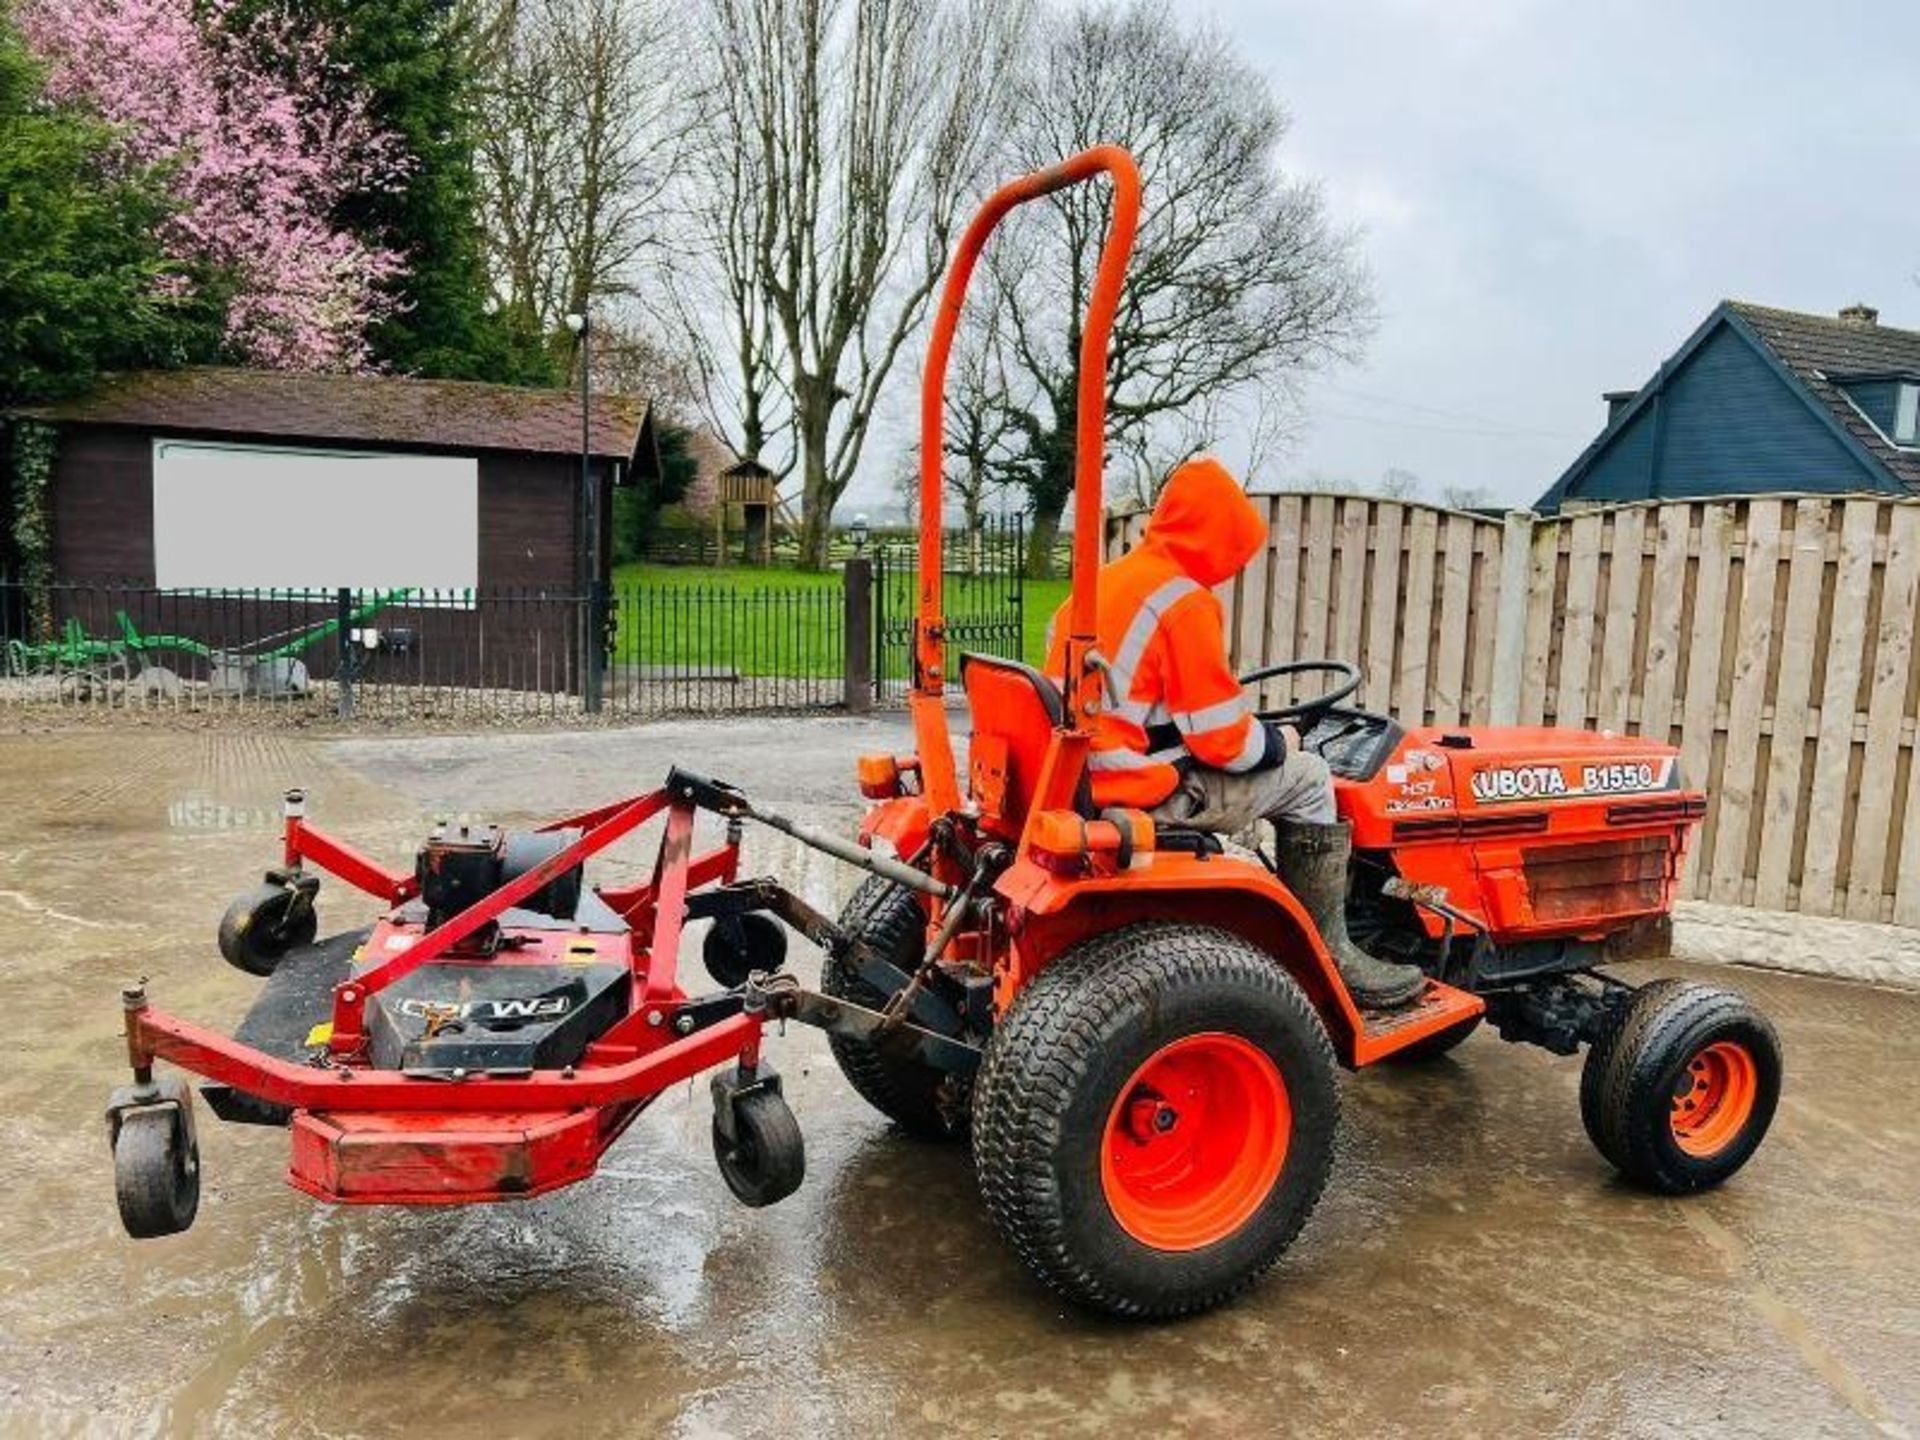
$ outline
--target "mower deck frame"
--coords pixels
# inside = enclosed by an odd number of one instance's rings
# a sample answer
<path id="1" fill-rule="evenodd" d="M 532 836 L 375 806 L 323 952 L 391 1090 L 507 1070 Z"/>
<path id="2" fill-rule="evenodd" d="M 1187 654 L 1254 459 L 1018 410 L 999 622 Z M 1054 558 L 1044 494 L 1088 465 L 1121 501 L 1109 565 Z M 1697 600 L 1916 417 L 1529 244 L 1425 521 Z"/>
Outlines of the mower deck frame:
<path id="1" fill-rule="evenodd" d="M 124 994 L 126 1043 L 137 1091 L 152 1085 L 154 1061 L 163 1059 L 256 1102 L 286 1111 L 293 1135 L 289 1183 L 323 1200 L 348 1203 L 464 1203 L 538 1194 L 590 1176 L 600 1155 L 661 1091 L 732 1061 L 734 1086 L 751 1086 L 772 1072 L 761 1063 L 761 1034 L 769 1017 L 870 1032 L 880 1024 L 938 1050 L 951 1065 L 967 1048 L 898 1017 L 894 1021 L 784 985 L 752 982 L 719 994 L 690 998 L 679 982 L 677 957 L 686 920 L 704 914 L 769 910 L 829 947 L 858 948 L 834 925 L 770 879 L 737 882 L 742 821 L 753 812 L 732 788 L 675 769 L 662 788 L 549 822 L 541 831 L 580 830 L 580 836 L 543 862 L 376 962 L 351 972 L 331 989 L 331 1022 L 314 1028 L 308 1064 L 284 1058 L 154 1007 L 142 982 Z M 589 1043 L 580 1062 L 562 1068 L 465 1071 L 378 1068 L 369 1061 L 368 1005 L 404 978 L 435 960 L 463 958 L 459 946 L 550 882 L 663 813 L 664 833 L 649 880 L 594 892 L 629 928 L 631 988 L 625 1013 Z M 317 869 L 396 906 L 418 896 L 418 883 L 308 823 L 301 791 L 287 796 L 283 864 L 272 873 L 281 884 L 296 885 Z M 703 807 L 727 818 L 722 844 L 695 854 L 694 819 Z M 808 832 L 772 817 L 805 841 Z"/>

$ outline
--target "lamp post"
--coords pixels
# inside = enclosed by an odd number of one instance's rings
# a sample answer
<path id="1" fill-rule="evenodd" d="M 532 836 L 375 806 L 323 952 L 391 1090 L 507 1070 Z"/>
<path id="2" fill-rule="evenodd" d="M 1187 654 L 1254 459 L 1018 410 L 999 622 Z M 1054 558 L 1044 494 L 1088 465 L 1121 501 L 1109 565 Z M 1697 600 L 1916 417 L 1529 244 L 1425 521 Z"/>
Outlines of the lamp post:
<path id="1" fill-rule="evenodd" d="M 853 516 L 849 531 L 856 555 L 863 554 L 869 537 L 869 527 L 868 518 L 863 511 Z"/>
<path id="2" fill-rule="evenodd" d="M 563 322 L 576 341 L 579 376 L 581 426 L 580 477 L 581 490 L 579 563 L 586 596 L 583 617 L 582 648 L 583 706 L 590 713 L 597 713 L 601 707 L 603 651 L 602 646 L 603 606 L 598 566 L 600 521 L 597 488 L 592 473 L 590 373 L 591 369 L 590 320 L 585 311 L 568 313 Z"/>

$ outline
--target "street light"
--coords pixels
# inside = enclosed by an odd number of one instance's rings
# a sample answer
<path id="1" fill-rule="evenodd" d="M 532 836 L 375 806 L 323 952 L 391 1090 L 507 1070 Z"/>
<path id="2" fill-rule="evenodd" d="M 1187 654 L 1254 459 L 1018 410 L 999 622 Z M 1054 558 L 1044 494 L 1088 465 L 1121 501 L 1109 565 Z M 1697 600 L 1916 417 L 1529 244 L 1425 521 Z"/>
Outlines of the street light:
<path id="1" fill-rule="evenodd" d="M 869 531 L 868 517 L 863 511 L 853 517 L 849 530 L 856 555 L 863 553 L 868 539 Z"/>
<path id="2" fill-rule="evenodd" d="M 585 312 L 570 312 L 563 318 L 567 330 L 574 336 L 578 349 L 581 426 L 580 476 L 581 492 L 581 532 L 579 552 L 582 581 L 586 589 L 583 642 L 584 709 L 596 713 L 600 707 L 601 624 L 598 579 L 599 514 L 591 467 L 590 320 Z"/>

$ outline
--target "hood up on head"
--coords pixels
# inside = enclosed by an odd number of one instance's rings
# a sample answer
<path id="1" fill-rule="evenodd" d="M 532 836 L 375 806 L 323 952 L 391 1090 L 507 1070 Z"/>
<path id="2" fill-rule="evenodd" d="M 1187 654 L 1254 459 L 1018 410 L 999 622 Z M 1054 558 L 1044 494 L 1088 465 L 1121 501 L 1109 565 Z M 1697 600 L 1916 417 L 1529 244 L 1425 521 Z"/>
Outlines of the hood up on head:
<path id="1" fill-rule="evenodd" d="M 1215 586 L 1240 571 L 1266 541 L 1267 525 L 1227 468 L 1208 456 L 1181 463 L 1173 472 L 1153 509 L 1143 543 L 1166 554 L 1187 574 L 1202 585 Z"/>

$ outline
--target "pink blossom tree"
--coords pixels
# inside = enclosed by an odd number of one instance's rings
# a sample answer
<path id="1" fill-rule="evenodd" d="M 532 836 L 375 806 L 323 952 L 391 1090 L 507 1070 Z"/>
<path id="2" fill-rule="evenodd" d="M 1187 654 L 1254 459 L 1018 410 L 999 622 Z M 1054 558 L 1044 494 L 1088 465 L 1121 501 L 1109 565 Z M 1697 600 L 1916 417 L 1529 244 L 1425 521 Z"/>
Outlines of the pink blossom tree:
<path id="1" fill-rule="evenodd" d="M 160 238 L 172 257 L 213 267 L 229 287 L 225 340 L 237 357 L 268 368 L 347 371 L 369 366 L 368 328 L 395 309 L 391 286 L 405 268 L 400 253 L 340 227 L 332 218 L 342 197 L 399 184 L 408 163 L 398 144 L 371 120 L 366 93 L 332 63 L 325 27 L 296 24 L 280 9 L 267 9 L 243 27 L 234 21 L 232 0 L 25 0 L 17 14 L 22 33 L 48 67 L 49 98 L 89 106 L 116 128 L 130 164 L 167 166 L 179 207 Z"/>

